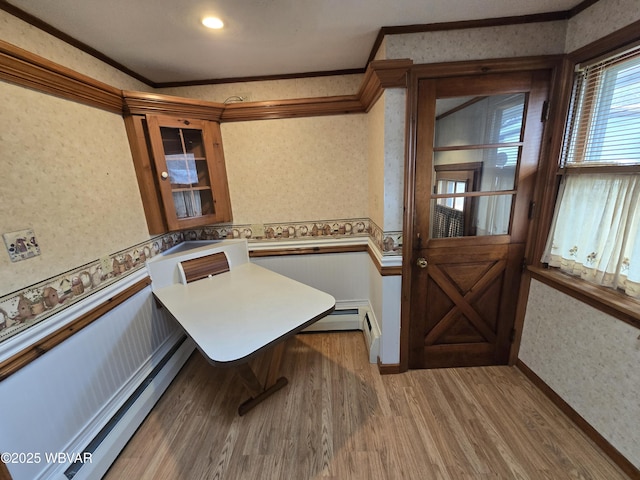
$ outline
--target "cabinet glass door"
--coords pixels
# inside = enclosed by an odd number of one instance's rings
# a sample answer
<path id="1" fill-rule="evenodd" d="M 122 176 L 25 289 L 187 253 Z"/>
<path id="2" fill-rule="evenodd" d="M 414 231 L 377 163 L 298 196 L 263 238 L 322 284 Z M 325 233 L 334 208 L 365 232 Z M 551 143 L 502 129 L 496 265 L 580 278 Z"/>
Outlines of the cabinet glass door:
<path id="1" fill-rule="evenodd" d="M 149 116 L 147 120 L 152 148 L 159 177 L 159 182 L 168 224 L 171 229 L 187 228 L 203 224 L 230 220 L 230 210 L 226 201 L 219 207 L 216 195 L 227 193 L 226 175 L 219 132 L 212 132 L 209 122 L 198 120 L 187 120 L 168 117 Z"/>
<path id="2" fill-rule="evenodd" d="M 166 180 L 170 182 L 173 201 L 177 218 L 181 219 L 205 215 L 214 214 L 214 207 L 211 192 L 211 186 L 204 149 L 202 131 L 198 130 L 182 128 L 160 127 L 160 134 L 162 138 L 168 177 Z"/>

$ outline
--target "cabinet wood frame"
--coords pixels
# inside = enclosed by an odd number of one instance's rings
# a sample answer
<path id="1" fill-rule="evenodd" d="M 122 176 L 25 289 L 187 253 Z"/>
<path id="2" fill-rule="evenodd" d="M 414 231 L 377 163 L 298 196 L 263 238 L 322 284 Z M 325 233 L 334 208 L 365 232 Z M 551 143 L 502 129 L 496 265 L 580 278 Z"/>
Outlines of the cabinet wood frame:
<path id="1" fill-rule="evenodd" d="M 132 115 L 124 117 L 146 218 L 150 234 L 156 234 L 203 226 L 210 224 L 232 221 L 232 216 L 220 127 L 217 122 L 166 115 Z M 194 217 L 178 218 L 173 201 L 172 189 L 169 181 L 162 178 L 162 172 L 168 171 L 159 129 L 161 125 L 176 128 L 195 128 L 201 131 L 214 209 L 214 213 Z"/>

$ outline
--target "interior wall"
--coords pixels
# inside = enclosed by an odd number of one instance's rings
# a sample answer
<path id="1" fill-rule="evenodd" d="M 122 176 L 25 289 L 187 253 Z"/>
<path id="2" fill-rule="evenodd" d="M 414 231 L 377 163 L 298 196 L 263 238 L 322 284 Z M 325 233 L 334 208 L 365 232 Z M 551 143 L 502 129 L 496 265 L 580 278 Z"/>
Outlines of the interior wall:
<path id="1" fill-rule="evenodd" d="M 155 91 L 159 93 L 222 103 L 226 100 L 237 101 L 231 97 L 239 96 L 246 97 L 246 101 L 262 101 L 349 95 L 356 95 L 365 74 L 351 74 L 322 77 L 315 77 L 261 81 L 229 83 L 197 86 L 161 88 Z"/>
<path id="2" fill-rule="evenodd" d="M 386 58 L 411 58 L 417 64 L 462 61 L 495 58 L 504 58 L 556 54 L 563 53 L 566 29 L 566 21 L 549 22 L 443 31 L 396 35 L 389 35 L 386 40 Z"/>
<path id="3" fill-rule="evenodd" d="M 568 21 L 565 48 L 565 52 L 569 53 L 630 24 L 640 19 L 640 3 L 636 0 L 600 0 Z"/>
<path id="4" fill-rule="evenodd" d="M 5 250 L 0 256 L 0 296 L 61 273 L 149 238 L 129 146 L 121 116 L 0 81 L 0 103 L 2 110 L 0 117 L 0 167 L 3 177 L 0 187 L 0 234 L 33 228 L 41 255 L 13 263 Z"/>
<path id="5" fill-rule="evenodd" d="M 631 462 L 640 469 L 640 452 L 637 447 L 640 442 L 640 379 L 638 366 L 640 362 L 640 345 L 637 329 L 537 281 L 532 281 L 518 357 Z M 640 19 L 640 10 L 637 0 L 600 0 L 569 21 L 567 36 L 567 53 L 583 46 Z"/>
<path id="6" fill-rule="evenodd" d="M 631 462 L 640 469 L 640 401 L 640 344 L 637 328 L 599 311 L 536 280 L 531 283 L 529 302 L 525 319 L 519 358 Z"/>
<path id="7" fill-rule="evenodd" d="M 383 94 L 385 98 L 384 153 L 384 221 L 381 226 L 385 232 L 392 231 L 401 232 L 403 224 L 404 196 L 404 169 L 405 147 L 406 89 L 401 88 L 386 89 Z"/>
<path id="8" fill-rule="evenodd" d="M 368 208 L 369 218 L 377 225 L 382 227 L 384 224 L 384 207 L 385 203 L 384 198 L 384 169 L 385 161 L 384 157 L 385 147 L 385 130 L 384 126 L 385 116 L 385 97 L 383 94 L 367 114 L 368 142 L 367 157 L 368 201 Z"/>
<path id="9" fill-rule="evenodd" d="M 305 118 L 225 123 L 221 126 L 234 222 L 240 224 L 329 220 L 367 217 L 368 192 L 367 171 L 367 132 L 365 115 L 343 115 Z"/>

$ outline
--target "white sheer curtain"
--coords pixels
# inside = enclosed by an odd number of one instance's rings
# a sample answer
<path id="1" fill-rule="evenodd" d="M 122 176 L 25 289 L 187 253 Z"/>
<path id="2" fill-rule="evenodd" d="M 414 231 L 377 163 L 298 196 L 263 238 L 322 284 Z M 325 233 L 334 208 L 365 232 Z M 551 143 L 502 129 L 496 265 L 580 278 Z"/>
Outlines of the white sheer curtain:
<path id="1" fill-rule="evenodd" d="M 640 175 L 604 174 L 575 174 L 566 176 L 560 192 L 550 234 L 542 261 L 569 273 L 603 286 L 622 289 L 630 296 L 640 298 L 640 200 Z"/>

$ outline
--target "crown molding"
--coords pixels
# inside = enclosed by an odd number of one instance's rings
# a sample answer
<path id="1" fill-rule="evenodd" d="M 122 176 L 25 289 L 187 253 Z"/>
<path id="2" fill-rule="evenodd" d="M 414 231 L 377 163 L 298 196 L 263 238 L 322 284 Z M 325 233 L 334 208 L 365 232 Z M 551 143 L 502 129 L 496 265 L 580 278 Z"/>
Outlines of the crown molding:
<path id="1" fill-rule="evenodd" d="M 159 114 L 166 114 L 182 116 L 204 120 L 209 120 L 219 122 L 225 109 L 226 105 L 218 103 L 173 96 L 133 91 L 122 91 L 122 100 L 124 113 L 134 115 Z"/>
<path id="2" fill-rule="evenodd" d="M 357 95 L 350 95 L 226 104 L 160 94 L 132 91 L 123 91 L 8 43 L 0 40 L 0 79 L 25 87 L 115 113 L 133 115 L 168 114 L 221 122 L 292 118 L 361 113 L 367 113 L 386 88 L 406 88 L 407 73 L 414 63 L 408 59 L 373 61 L 368 67 Z"/>
<path id="3" fill-rule="evenodd" d="M 79 73 L 8 43 L 0 40 L 0 79 L 22 86 L 111 112 L 121 114 L 123 110 L 121 91 L 116 88 Z"/>

